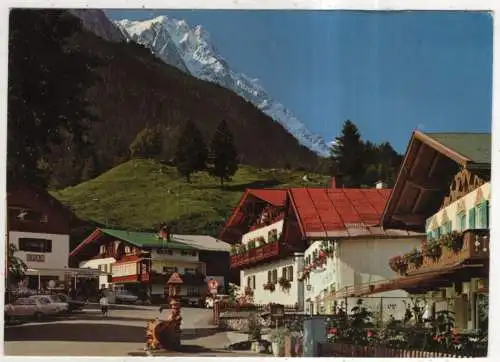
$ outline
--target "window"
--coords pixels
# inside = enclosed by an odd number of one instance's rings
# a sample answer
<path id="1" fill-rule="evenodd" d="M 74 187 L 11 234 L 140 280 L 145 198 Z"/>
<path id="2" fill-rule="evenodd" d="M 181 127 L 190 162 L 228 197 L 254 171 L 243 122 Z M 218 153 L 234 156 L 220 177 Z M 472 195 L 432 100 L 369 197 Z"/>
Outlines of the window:
<path id="1" fill-rule="evenodd" d="M 195 268 L 185 268 L 185 273 L 195 274 L 196 270 Z"/>
<path id="2" fill-rule="evenodd" d="M 256 277 L 254 276 L 252 276 L 252 289 L 254 289 L 255 291 L 256 287 Z"/>
<path id="3" fill-rule="evenodd" d="M 248 288 L 252 288 L 251 282 L 251 278 L 249 275 L 247 278 L 247 286 Z"/>
<path id="4" fill-rule="evenodd" d="M 178 268 L 176 267 L 168 267 L 164 266 L 163 268 L 163 272 L 166 273 L 173 273 L 178 271 Z"/>
<path id="5" fill-rule="evenodd" d="M 293 276 L 293 266 L 288 266 L 287 269 L 287 277 L 290 282 L 293 281 L 294 277 Z"/>
<path id="6" fill-rule="evenodd" d="M 125 246 L 125 249 L 124 247 L 125 254 L 129 254 L 131 253 L 131 249 L 130 246 Z"/>
<path id="7" fill-rule="evenodd" d="M 157 252 L 158 254 L 162 254 L 173 255 L 173 251 L 169 249 L 158 249 Z"/>
<path id="8" fill-rule="evenodd" d="M 273 284 L 277 284 L 278 278 L 278 273 L 277 269 L 274 269 L 272 272 L 272 282 Z"/>
<path id="9" fill-rule="evenodd" d="M 488 201 L 484 201 L 476 206 L 475 211 L 476 209 L 476 228 L 479 229 L 487 229 L 489 226 L 489 203 Z"/>
<path id="10" fill-rule="evenodd" d="M 464 212 L 459 212 L 461 213 L 457 214 L 457 227 L 458 231 L 463 231 L 467 229 L 466 222 L 466 213 Z"/>
<path id="11" fill-rule="evenodd" d="M 199 294 L 199 292 L 198 288 L 192 287 L 188 287 L 187 290 L 187 296 L 198 296 Z"/>
<path id="12" fill-rule="evenodd" d="M 441 235 L 445 235 L 451 233 L 451 229 L 452 229 L 450 221 L 446 221 L 440 228 L 440 230 L 439 234 Z"/>
<path id="13" fill-rule="evenodd" d="M 192 251 L 191 250 L 190 255 L 195 257 L 197 255 L 196 251 Z"/>
<path id="14" fill-rule="evenodd" d="M 48 253 L 52 252 L 52 240 L 48 239 L 25 238 L 19 238 L 19 251 L 34 252 Z"/>
<path id="15" fill-rule="evenodd" d="M 476 212 L 475 208 L 471 208 L 469 211 L 468 216 L 469 225 L 468 226 L 469 229 L 475 229 L 476 227 Z"/>
<path id="16" fill-rule="evenodd" d="M 272 283 L 272 272 L 270 269 L 268 272 L 268 277 L 267 279 L 268 283 Z"/>
<path id="17" fill-rule="evenodd" d="M 282 268 L 282 272 L 281 275 L 282 273 L 282 278 L 287 279 L 287 268 L 285 267 Z"/>
<path id="18" fill-rule="evenodd" d="M 100 245 L 100 254 L 105 254 L 106 250 L 106 246 L 104 245 Z"/>

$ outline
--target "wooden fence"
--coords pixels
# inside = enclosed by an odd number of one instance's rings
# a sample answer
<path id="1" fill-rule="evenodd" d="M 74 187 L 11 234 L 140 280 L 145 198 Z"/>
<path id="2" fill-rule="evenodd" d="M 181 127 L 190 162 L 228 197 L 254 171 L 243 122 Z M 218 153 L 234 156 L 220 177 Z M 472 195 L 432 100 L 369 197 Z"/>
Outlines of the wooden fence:
<path id="1" fill-rule="evenodd" d="M 269 310 L 269 304 L 247 304 L 243 305 L 235 304 L 230 304 L 226 302 L 215 301 L 213 307 L 213 325 L 219 325 L 220 317 L 221 312 L 253 312 L 262 313 Z M 285 313 L 296 313 L 299 308 L 295 305 L 285 305 L 284 308 Z"/>
<path id="2" fill-rule="evenodd" d="M 412 358 L 432 358 L 437 357 L 460 358 L 486 357 L 487 354 L 485 350 L 479 349 L 472 351 L 466 355 L 454 354 L 440 352 L 416 350 L 394 349 L 381 346 L 358 346 L 350 344 L 338 343 L 318 343 L 318 357 L 389 357 Z"/>

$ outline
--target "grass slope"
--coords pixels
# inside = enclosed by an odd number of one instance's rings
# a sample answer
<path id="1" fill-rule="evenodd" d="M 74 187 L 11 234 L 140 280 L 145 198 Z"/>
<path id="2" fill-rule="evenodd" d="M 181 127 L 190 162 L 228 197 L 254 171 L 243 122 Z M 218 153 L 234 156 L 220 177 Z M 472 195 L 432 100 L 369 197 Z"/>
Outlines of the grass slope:
<path id="1" fill-rule="evenodd" d="M 169 221 L 177 233 L 203 233 L 215 235 L 231 213 L 246 188 L 305 186 L 303 179 L 304 172 L 275 169 L 262 169 L 241 165 L 233 180 L 226 185 L 224 189 L 220 189 L 218 180 L 203 172 L 194 175 L 190 184 L 178 175 L 175 168 L 150 160 L 131 160 L 112 169 L 96 178 L 66 189 L 51 193 L 63 203 L 71 207 L 78 217 L 84 220 L 111 227 L 140 230 L 154 228 L 163 221 Z M 308 174 L 311 181 L 307 182 L 307 186 L 326 186 L 329 176 Z"/>

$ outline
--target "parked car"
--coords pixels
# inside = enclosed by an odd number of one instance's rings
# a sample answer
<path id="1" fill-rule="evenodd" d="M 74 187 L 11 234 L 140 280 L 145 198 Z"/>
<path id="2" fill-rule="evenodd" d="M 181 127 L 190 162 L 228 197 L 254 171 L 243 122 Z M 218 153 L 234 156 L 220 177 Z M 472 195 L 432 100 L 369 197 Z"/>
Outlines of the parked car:
<path id="1" fill-rule="evenodd" d="M 48 301 L 49 304 L 55 313 L 61 313 L 65 312 L 69 310 L 69 306 L 68 303 L 64 302 L 56 295 L 35 295 L 37 296 L 33 296 L 33 298 L 45 301 Z"/>
<path id="2" fill-rule="evenodd" d="M 67 303 L 68 305 L 68 311 L 74 311 L 83 309 L 87 303 L 83 301 L 72 299 L 67 295 L 61 293 L 56 296 L 63 302 Z"/>
<path id="3" fill-rule="evenodd" d="M 117 293 L 116 291 L 115 297 L 116 303 L 133 303 L 137 302 L 138 298 L 138 296 L 131 293 L 127 291 L 118 291 Z"/>
<path id="4" fill-rule="evenodd" d="M 4 313 L 7 321 L 14 319 L 25 319 L 34 318 L 38 320 L 42 319 L 43 316 L 51 315 L 57 313 L 54 308 L 51 304 L 49 300 L 45 298 L 39 298 L 27 297 L 25 298 L 20 298 L 16 299 L 13 303 L 5 305 L 4 309 Z"/>

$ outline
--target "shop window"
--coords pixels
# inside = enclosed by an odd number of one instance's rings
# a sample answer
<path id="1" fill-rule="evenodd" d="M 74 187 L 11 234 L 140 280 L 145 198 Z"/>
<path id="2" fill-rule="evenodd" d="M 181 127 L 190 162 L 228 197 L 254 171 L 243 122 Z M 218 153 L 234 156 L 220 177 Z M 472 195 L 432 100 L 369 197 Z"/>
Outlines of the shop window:
<path id="1" fill-rule="evenodd" d="M 26 238 L 19 238 L 19 251 L 32 252 L 48 253 L 52 252 L 52 240 L 48 239 Z"/>

